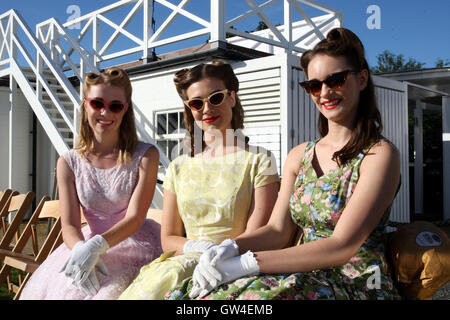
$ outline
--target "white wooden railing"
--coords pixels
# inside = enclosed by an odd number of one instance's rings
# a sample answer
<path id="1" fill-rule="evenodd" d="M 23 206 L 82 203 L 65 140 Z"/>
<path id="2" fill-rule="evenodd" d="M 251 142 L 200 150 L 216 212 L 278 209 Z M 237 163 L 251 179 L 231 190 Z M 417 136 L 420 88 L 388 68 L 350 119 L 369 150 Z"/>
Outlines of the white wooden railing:
<path id="1" fill-rule="evenodd" d="M 187 40 L 204 36 L 208 37 L 210 43 L 227 42 L 227 36 L 237 36 L 282 48 L 288 53 L 303 52 L 309 48 L 304 45 L 305 39 L 322 39 L 324 36 L 322 28 L 337 20 L 341 26 L 344 17 L 342 13 L 313 0 L 269 0 L 259 5 L 253 0 L 245 0 L 249 9 L 228 20 L 224 12 L 232 7 L 235 1 L 217 0 L 201 0 L 209 9 L 209 17 L 202 17 L 185 9 L 194 0 L 181 0 L 178 5 L 165 0 L 122 0 L 62 24 L 65 29 L 71 29 L 75 43 L 79 48 L 84 47 L 84 54 L 89 57 L 89 61 L 98 68 L 100 64 L 112 60 L 129 56 L 140 52 L 143 59 L 149 59 L 153 49 Z M 239 30 L 236 26 L 243 21 L 255 16 L 265 23 L 273 36 L 266 37 Z M 56 44 L 62 39 L 58 38 L 58 33 L 51 31 L 54 20 L 50 19 L 37 25 L 37 36 L 45 43 L 49 45 Z M 180 32 L 164 38 L 168 29 L 176 23 L 179 16 L 183 17 L 199 27 L 195 30 L 186 32 L 186 28 L 178 28 Z M 268 7 L 283 6 L 283 24 L 278 28 L 264 12 Z M 65 64 L 72 68 L 77 65 L 70 57 L 75 53 L 80 54 L 72 43 L 70 48 L 64 52 L 59 48 L 55 50 L 63 54 L 60 59 L 60 65 Z M 293 15 L 294 11 L 298 13 L 304 20 L 308 28 L 297 37 L 293 31 L 294 27 Z M 305 12 L 307 7 L 314 8 L 328 15 L 326 20 L 317 23 Z M 123 50 L 112 50 L 113 45 L 118 41 L 119 36 L 124 36 L 133 44 Z M 130 9 L 123 20 L 115 21 L 110 17 L 116 12 Z M 142 29 L 130 31 L 125 28 L 135 20 L 142 25 Z M 101 38 L 103 28 L 114 30 L 111 36 L 106 39 Z M 166 16 L 162 15 L 159 11 L 155 13 L 155 5 L 159 6 L 170 13 Z M 162 22 L 153 31 L 152 24 L 153 15 Z M 84 39 L 88 39 L 89 44 L 80 45 Z M 77 32 L 74 26 L 81 26 Z"/>
<path id="2" fill-rule="evenodd" d="M 12 74 L 14 80 L 18 84 L 58 153 L 60 154 L 68 150 L 68 146 L 45 107 L 42 94 L 44 89 L 66 124 L 73 133 L 76 133 L 73 118 L 64 106 L 48 79 L 51 78 L 57 81 L 59 85 L 64 91 L 70 99 L 74 110 L 78 110 L 80 103 L 80 99 L 76 91 L 59 66 L 54 64 L 52 59 L 46 48 L 42 45 L 23 21 L 18 13 L 12 10 L 0 15 L 0 31 L 1 35 L 0 56 L 0 64 L 2 68 L 0 71 L 0 75 Z M 29 51 L 29 47 L 32 47 L 35 54 L 35 58 Z M 34 85 L 29 81 L 30 77 L 36 80 Z M 31 74 L 25 71 L 31 70 Z"/>

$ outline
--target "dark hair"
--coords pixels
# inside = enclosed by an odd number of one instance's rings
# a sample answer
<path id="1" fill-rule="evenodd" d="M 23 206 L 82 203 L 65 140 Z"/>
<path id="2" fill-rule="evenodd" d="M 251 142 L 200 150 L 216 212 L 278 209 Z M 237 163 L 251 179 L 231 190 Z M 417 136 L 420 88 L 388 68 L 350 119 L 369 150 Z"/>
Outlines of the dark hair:
<path id="1" fill-rule="evenodd" d="M 301 66 L 307 78 L 308 75 L 308 65 L 312 59 L 318 54 L 323 54 L 335 57 L 345 57 L 348 63 L 356 70 L 360 71 L 366 69 L 368 72 L 368 81 L 366 87 L 360 93 L 360 97 L 357 109 L 357 113 L 355 121 L 355 126 L 350 139 L 346 145 L 340 150 L 333 153 L 333 160 L 340 165 L 346 163 L 355 157 L 364 149 L 381 138 L 382 129 L 383 129 L 380 112 L 377 105 L 374 86 L 370 73 L 368 64 L 365 58 L 365 54 L 364 47 L 359 38 L 350 30 L 343 28 L 335 28 L 329 32 L 326 38 L 322 40 L 312 49 L 305 52 L 301 57 Z M 321 114 L 319 114 L 318 125 L 319 134 L 323 137 L 328 133 L 328 120 Z"/>
<path id="2" fill-rule="evenodd" d="M 215 78 L 223 81 L 226 88 L 231 91 L 235 91 L 236 95 L 236 100 L 235 105 L 232 109 L 232 114 L 231 125 L 233 130 L 239 129 L 243 128 L 244 111 L 239 98 L 237 94 L 239 90 L 239 82 L 230 64 L 222 61 L 214 61 L 210 64 L 206 64 L 202 63 L 190 69 L 186 68 L 176 72 L 174 79 L 176 89 L 180 97 L 183 101 L 188 100 L 186 90 L 194 83 L 200 81 L 205 78 Z M 190 135 L 187 139 L 190 140 L 190 148 L 191 152 L 190 157 L 194 156 L 195 142 L 193 138 L 194 136 L 194 126 L 196 125 L 191 110 L 186 106 L 184 106 L 184 120 L 185 126 Z M 202 150 L 204 150 L 205 144 L 203 140 L 203 131 L 202 133 Z M 245 137 L 245 142 L 248 143 L 248 137 Z"/>

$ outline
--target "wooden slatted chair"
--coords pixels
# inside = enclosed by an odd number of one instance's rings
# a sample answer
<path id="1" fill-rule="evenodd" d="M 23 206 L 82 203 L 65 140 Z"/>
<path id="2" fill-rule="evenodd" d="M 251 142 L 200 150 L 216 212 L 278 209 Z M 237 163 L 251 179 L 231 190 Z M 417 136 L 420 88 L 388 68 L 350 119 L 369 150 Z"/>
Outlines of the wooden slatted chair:
<path id="1" fill-rule="evenodd" d="M 9 290 L 16 293 L 14 299 L 18 298 L 24 286 L 32 274 L 47 257 L 51 252 L 63 242 L 61 230 L 61 224 L 59 210 L 59 200 L 51 200 L 46 196 L 41 199 L 41 201 L 31 217 L 11 253 L 5 256 L 3 269 L 0 272 L 0 282 L 3 276 L 13 268 L 14 268 L 26 273 L 25 279 L 19 281 L 19 285 L 11 284 Z M 21 252 L 30 239 L 32 243 L 33 251 L 39 247 L 37 232 L 37 224 L 43 219 L 50 219 L 55 219 L 50 231 L 38 250 L 37 254 L 25 254 Z"/>
<path id="2" fill-rule="evenodd" d="M 33 273 L 54 250 L 63 243 L 59 203 L 59 200 L 50 200 L 47 196 L 43 198 L 33 214 L 21 235 L 15 247 L 16 251 L 9 255 L 5 256 L 4 262 L 5 268 L 14 268 L 26 273 L 25 278 L 20 282 L 18 286 L 13 285 L 11 290 L 16 293 L 14 300 L 18 299 L 25 285 Z M 37 232 L 32 230 L 37 230 L 37 225 L 45 219 L 49 219 L 54 220 L 50 230 L 40 246 L 39 247 Z M 37 254 L 28 255 L 21 253 L 22 249 L 30 239 L 31 238 L 33 248 L 39 248 Z M 81 222 L 83 226 L 86 222 L 80 206 L 81 216 Z M 1 281 L 1 272 L 0 279 Z"/>
<path id="3" fill-rule="evenodd" d="M 0 258 L 5 257 L 5 254 L 12 252 L 14 246 L 13 241 L 14 236 L 16 235 L 16 242 L 18 239 L 18 235 L 20 230 L 20 226 L 31 206 L 35 196 L 33 192 L 29 192 L 25 194 L 16 194 L 13 192 L 10 197 L 10 201 L 5 204 L 0 213 L 1 227 L 3 231 L 3 235 L 0 241 Z M 5 266 L 4 264 L 0 272 L 0 283 L 3 283 L 6 278 L 8 287 L 9 288 L 11 283 L 10 281 L 9 272 L 2 272 Z M 8 218 L 10 214 L 14 215 L 10 223 L 8 223 Z"/>
<path id="4" fill-rule="evenodd" d="M 0 191 L 0 213 L 6 203 L 9 203 L 11 195 L 13 194 L 13 191 L 10 189 L 5 189 L 4 191 Z M 14 192 L 14 195 L 18 194 L 18 192 Z"/>

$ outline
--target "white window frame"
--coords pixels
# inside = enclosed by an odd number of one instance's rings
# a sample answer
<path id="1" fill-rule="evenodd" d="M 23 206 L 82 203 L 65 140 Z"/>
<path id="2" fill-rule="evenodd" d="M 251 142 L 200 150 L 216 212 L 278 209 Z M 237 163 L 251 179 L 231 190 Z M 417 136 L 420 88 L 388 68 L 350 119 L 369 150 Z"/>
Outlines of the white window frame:
<path id="1" fill-rule="evenodd" d="M 170 142 L 176 141 L 177 144 L 183 140 L 185 136 L 185 130 L 181 126 L 183 121 L 183 117 L 184 109 L 180 108 L 175 109 L 163 110 L 154 111 L 155 127 L 154 135 L 154 139 L 160 148 L 166 155 L 171 162 L 175 157 L 171 157 L 169 148 L 170 146 Z M 171 132 L 168 132 L 169 128 L 169 114 L 174 114 L 172 113 L 177 113 L 177 128 Z M 166 133 L 159 134 L 160 130 L 158 119 L 159 115 L 166 115 Z M 165 144 L 160 142 L 166 142 Z"/>

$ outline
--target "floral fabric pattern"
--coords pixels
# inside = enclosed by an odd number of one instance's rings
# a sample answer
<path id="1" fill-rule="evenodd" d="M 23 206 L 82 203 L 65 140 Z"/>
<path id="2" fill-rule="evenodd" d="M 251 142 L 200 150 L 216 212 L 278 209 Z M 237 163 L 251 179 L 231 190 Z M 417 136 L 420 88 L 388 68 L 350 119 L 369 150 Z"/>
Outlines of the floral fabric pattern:
<path id="1" fill-rule="evenodd" d="M 280 299 L 328 299 L 400 299 L 391 279 L 384 253 L 384 227 L 389 218 L 389 208 L 385 213 L 377 226 L 353 257 L 345 265 L 332 268 L 302 273 L 271 275 L 262 275 L 243 278 L 222 285 L 203 299 L 235 299 L 239 300 Z M 303 229 L 303 241 L 308 242 L 330 237 L 358 182 L 360 166 L 365 154 L 370 148 L 364 151 L 345 165 L 318 177 L 312 165 L 316 140 L 307 145 L 300 169 L 289 204 L 291 217 L 294 223 Z M 189 292 L 192 286 L 192 281 L 186 279 L 173 290 L 166 294 L 165 299 L 189 299 Z"/>

